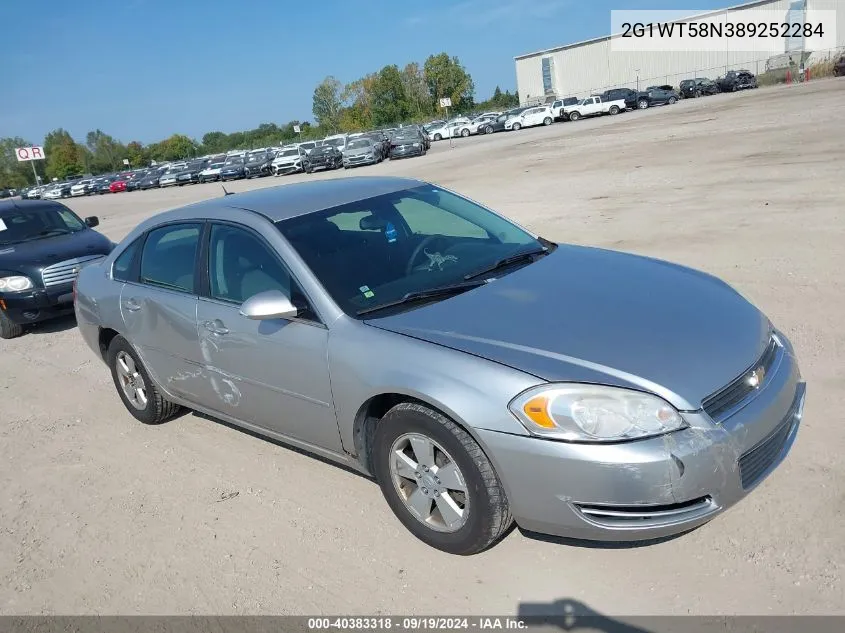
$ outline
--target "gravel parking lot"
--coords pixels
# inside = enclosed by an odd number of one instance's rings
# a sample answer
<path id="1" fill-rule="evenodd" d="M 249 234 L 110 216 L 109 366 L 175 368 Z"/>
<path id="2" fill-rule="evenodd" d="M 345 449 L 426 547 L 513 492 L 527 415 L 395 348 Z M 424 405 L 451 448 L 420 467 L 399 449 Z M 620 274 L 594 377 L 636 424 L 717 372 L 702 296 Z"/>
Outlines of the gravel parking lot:
<path id="1" fill-rule="evenodd" d="M 108 369 L 85 347 L 71 319 L 48 324 L 17 340 L 3 341 L 0 368 L 1 405 L 0 448 L 0 613 L 239 614 L 251 613 L 348 614 L 510 614 L 528 603 L 554 613 L 564 600 L 576 600 L 606 615 L 844 613 L 845 425 L 837 404 L 845 401 L 845 215 L 842 140 L 845 136 L 845 80 L 832 80 L 687 101 L 669 107 L 484 137 L 437 142 L 427 156 L 346 172 L 226 183 L 233 192 L 309 179 L 371 174 L 409 175 L 439 183 L 498 209 L 548 238 L 641 253 L 696 267 L 724 278 L 762 308 L 794 341 L 810 391 L 802 428 L 789 459 L 746 500 L 702 528 L 673 540 L 639 547 L 597 547 L 513 532 L 489 552 L 469 558 L 453 557 L 422 545 L 394 518 L 375 483 L 356 474 L 199 416 L 187 415 L 159 427 L 144 427 L 126 412 L 113 387 Z M 102 231 L 115 240 L 156 211 L 223 194 L 219 183 L 70 200 L 66 203 L 82 216 L 99 215 Z"/>

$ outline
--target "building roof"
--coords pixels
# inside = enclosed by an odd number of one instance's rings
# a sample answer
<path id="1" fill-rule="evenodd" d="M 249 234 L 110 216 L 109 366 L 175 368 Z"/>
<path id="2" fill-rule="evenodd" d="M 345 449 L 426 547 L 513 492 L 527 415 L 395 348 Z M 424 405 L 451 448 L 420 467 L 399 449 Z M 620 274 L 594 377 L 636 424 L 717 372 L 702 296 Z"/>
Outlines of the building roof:
<path id="1" fill-rule="evenodd" d="M 519 55 L 514 57 L 515 61 L 553 53 L 595 43 L 609 40 L 622 34 L 613 34 L 580 41 L 573 43 L 529 53 Z M 673 21 L 676 22 L 695 20 L 725 12 L 747 9 L 757 6 L 772 4 L 780 0 L 753 0 L 748 2 L 719 9 L 693 15 Z"/>
<path id="2" fill-rule="evenodd" d="M 271 187 L 215 198 L 170 211 L 175 216 L 184 217 L 186 212 L 194 215 L 205 207 L 216 208 L 226 207 L 251 211 L 262 215 L 274 222 L 311 213 L 381 195 L 392 193 L 419 186 L 426 183 L 415 179 L 395 177 L 349 177 L 296 183 Z"/>

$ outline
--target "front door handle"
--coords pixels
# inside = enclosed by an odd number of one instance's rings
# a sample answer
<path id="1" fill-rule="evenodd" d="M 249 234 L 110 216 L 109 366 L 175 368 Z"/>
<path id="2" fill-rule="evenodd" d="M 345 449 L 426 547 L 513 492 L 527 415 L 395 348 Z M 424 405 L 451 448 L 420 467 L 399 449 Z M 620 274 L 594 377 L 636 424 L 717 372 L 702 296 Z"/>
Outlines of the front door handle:
<path id="1" fill-rule="evenodd" d="M 134 312 L 140 310 L 141 306 L 139 302 L 135 298 L 130 298 L 123 302 L 123 306 L 127 311 Z"/>
<path id="2" fill-rule="evenodd" d="M 213 334 L 218 335 L 226 335 L 229 331 L 219 319 L 214 321 L 204 321 L 203 326 L 206 330 Z"/>

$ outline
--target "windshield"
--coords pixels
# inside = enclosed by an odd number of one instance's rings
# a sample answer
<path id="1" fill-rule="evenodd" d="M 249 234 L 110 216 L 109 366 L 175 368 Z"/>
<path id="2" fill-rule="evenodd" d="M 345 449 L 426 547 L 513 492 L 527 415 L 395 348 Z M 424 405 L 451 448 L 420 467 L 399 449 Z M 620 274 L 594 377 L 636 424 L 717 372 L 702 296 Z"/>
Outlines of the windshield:
<path id="1" fill-rule="evenodd" d="M 376 197 L 281 221 L 277 225 L 341 309 L 351 316 L 357 316 L 359 312 L 400 299 L 406 295 L 463 282 L 465 277 L 494 264 L 505 257 L 542 248 L 543 244 L 522 229 L 482 207 L 460 196 L 429 185 L 418 187 Z M 372 316 L 381 316 L 388 312 L 379 312 Z"/>
<path id="2" fill-rule="evenodd" d="M 4 211 L 0 217 L 0 245 L 4 246 L 54 236 L 72 233 L 85 229 L 85 225 L 75 214 L 65 207 L 51 207 L 17 207 Z"/>
<path id="3" fill-rule="evenodd" d="M 327 139 L 323 141 L 323 146 L 328 146 L 341 147 L 345 145 L 345 138 L 341 137 L 342 138 L 337 138 Z"/>
<path id="4" fill-rule="evenodd" d="M 219 169 L 223 167 L 225 163 L 219 162 L 217 163 L 213 163 L 208 166 L 208 169 Z"/>
<path id="5" fill-rule="evenodd" d="M 283 157 L 298 156 L 299 154 L 299 150 L 297 149 L 289 149 L 281 152 L 276 156 L 279 157 Z"/>
<path id="6" fill-rule="evenodd" d="M 349 142 L 346 149 L 351 149 L 371 147 L 372 143 L 369 139 L 354 139 Z"/>

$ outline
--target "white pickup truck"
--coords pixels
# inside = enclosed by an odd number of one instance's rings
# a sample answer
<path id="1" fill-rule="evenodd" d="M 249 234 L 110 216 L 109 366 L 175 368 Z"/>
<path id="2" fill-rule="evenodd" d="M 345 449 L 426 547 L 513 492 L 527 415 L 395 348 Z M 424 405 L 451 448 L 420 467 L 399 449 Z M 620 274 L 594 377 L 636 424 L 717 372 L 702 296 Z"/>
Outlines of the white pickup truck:
<path id="1" fill-rule="evenodd" d="M 575 121 L 584 117 L 596 116 L 605 114 L 614 115 L 618 114 L 626 109 L 625 100 L 621 99 L 610 101 L 605 101 L 599 96 L 591 96 L 580 101 L 574 105 L 563 107 L 564 118 L 571 121 Z"/>

